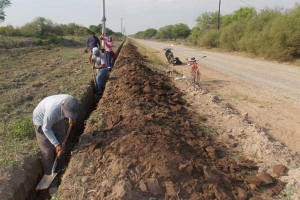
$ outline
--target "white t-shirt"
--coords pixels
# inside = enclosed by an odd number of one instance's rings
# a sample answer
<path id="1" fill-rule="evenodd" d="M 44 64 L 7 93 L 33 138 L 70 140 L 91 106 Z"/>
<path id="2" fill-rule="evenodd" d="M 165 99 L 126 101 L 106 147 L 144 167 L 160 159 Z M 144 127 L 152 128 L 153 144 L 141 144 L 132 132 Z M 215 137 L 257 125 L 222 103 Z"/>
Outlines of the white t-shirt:
<path id="1" fill-rule="evenodd" d="M 105 54 L 100 52 L 101 53 L 97 56 L 98 55 L 92 55 L 92 61 L 96 64 L 94 65 L 98 66 L 102 64 L 108 65 L 106 63 L 106 59 Z"/>

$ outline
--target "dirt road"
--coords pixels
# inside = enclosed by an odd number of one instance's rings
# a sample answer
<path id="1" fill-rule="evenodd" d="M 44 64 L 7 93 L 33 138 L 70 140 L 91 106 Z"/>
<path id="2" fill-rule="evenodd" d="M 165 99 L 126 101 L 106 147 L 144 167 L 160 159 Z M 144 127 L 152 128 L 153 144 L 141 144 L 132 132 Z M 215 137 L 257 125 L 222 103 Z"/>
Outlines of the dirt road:
<path id="1" fill-rule="evenodd" d="M 194 57 L 199 58 L 205 55 L 208 57 L 199 61 L 201 66 L 202 80 L 202 87 L 217 95 L 220 99 L 227 102 L 241 113 L 249 116 L 249 119 L 262 128 L 270 137 L 275 139 L 286 145 L 292 150 L 300 153 L 300 68 L 295 66 L 273 62 L 264 61 L 231 54 L 202 50 L 184 46 L 174 45 L 150 41 L 138 40 L 138 42 L 152 48 L 154 52 L 164 57 L 162 47 L 172 47 L 174 55 L 184 62 L 186 57 Z M 190 72 L 189 67 L 185 65 L 172 67 L 183 74 L 189 76 Z"/>

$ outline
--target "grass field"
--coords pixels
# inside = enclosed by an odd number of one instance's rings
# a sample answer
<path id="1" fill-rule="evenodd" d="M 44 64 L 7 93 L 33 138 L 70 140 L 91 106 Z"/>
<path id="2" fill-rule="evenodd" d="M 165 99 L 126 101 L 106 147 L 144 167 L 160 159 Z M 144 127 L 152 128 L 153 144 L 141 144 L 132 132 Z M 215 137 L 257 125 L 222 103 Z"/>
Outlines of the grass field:
<path id="1" fill-rule="evenodd" d="M 92 76 L 91 68 L 88 63 L 87 54 L 83 53 L 85 46 L 85 38 L 70 38 L 67 40 L 63 40 L 58 43 L 48 45 L 49 41 L 44 41 L 33 38 L 12 38 L 0 37 L 0 93 L 1 97 L 0 106 L 0 168 L 0 172 L 22 161 L 25 157 L 36 154 L 38 150 L 31 118 L 33 110 L 40 100 L 47 96 L 58 94 L 67 93 L 80 98 L 84 91 L 87 85 L 91 84 Z M 116 42 L 115 49 L 121 42 Z"/>

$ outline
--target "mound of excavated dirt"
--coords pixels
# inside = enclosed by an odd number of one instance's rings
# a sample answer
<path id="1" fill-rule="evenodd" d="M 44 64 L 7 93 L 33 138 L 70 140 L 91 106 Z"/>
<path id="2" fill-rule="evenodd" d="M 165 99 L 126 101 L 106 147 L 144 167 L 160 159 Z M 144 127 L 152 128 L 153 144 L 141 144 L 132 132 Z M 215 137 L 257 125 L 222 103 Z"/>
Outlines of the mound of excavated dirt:
<path id="1" fill-rule="evenodd" d="M 109 200 L 118 199 L 226 199 L 247 199 L 264 195 L 272 196 L 278 194 L 284 185 L 266 173 L 258 173 L 256 165 L 251 161 L 240 158 L 234 159 L 226 155 L 225 146 L 214 141 L 202 132 L 201 122 L 195 119 L 201 118 L 193 113 L 189 113 L 185 107 L 185 102 L 180 91 L 175 87 L 167 77 L 147 67 L 146 58 L 139 54 L 133 44 L 125 43 L 103 97 L 100 102 L 96 111 L 92 114 L 78 145 L 74 152 L 59 189 L 59 198 L 64 199 L 105 199 Z"/>

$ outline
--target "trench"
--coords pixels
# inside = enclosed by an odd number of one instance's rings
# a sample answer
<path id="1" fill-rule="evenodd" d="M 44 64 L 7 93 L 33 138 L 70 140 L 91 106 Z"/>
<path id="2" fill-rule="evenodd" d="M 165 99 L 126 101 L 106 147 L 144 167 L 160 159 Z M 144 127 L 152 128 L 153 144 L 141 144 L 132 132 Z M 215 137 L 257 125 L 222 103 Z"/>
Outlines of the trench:
<path id="1" fill-rule="evenodd" d="M 49 190 L 37 191 L 35 189 L 37 185 L 43 176 L 43 171 L 41 163 L 39 153 L 38 155 L 31 157 L 25 159 L 21 166 L 14 166 L 11 170 L 11 178 L 7 182 L 5 187 L 0 189 L 5 192 L 0 192 L 0 200 L 41 200 L 50 199 L 48 191 Z M 89 118 L 90 114 L 95 110 L 100 99 L 99 97 L 95 96 L 94 92 L 95 90 L 95 86 L 92 80 L 91 83 L 84 89 L 86 89 L 82 96 L 79 100 L 81 104 L 76 125 L 73 128 L 67 142 L 66 151 L 62 158 L 60 159 L 61 165 L 64 170 L 67 169 L 73 148 L 78 144 L 80 137 L 84 130 L 85 126 L 85 120 Z M 119 47 L 116 52 L 117 58 L 115 62 L 116 64 L 118 61 L 118 56 L 120 52 L 125 41 L 124 40 Z M 59 178 L 62 178 L 63 172 L 59 174 Z"/>

